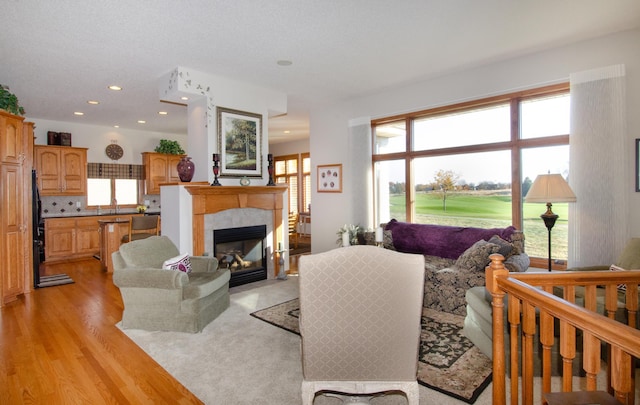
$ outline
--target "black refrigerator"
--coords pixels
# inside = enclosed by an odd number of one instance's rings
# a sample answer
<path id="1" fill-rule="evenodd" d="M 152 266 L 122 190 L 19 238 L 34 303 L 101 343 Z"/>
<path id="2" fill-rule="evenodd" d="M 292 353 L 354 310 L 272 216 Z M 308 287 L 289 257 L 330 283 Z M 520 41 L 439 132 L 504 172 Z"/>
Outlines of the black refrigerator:
<path id="1" fill-rule="evenodd" d="M 38 289 L 40 282 L 40 264 L 44 259 L 44 222 L 42 218 L 42 208 L 41 201 L 37 184 L 37 178 L 36 171 L 32 169 L 32 176 L 31 180 L 32 188 L 32 227 L 33 261 L 34 287 Z"/>

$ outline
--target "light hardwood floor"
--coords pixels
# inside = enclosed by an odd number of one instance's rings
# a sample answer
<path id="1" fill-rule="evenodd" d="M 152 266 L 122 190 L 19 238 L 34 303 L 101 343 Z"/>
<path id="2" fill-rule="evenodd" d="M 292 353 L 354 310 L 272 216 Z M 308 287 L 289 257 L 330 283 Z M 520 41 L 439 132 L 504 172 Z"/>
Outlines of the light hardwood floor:
<path id="1" fill-rule="evenodd" d="M 113 285 L 111 276 L 103 272 L 97 260 L 92 259 L 44 266 L 43 274 L 67 273 L 76 283 L 39 289 L 0 309 L 0 404 L 202 404 L 199 400 L 123 334 L 115 325 L 121 318 L 123 306 L 119 290 Z"/>

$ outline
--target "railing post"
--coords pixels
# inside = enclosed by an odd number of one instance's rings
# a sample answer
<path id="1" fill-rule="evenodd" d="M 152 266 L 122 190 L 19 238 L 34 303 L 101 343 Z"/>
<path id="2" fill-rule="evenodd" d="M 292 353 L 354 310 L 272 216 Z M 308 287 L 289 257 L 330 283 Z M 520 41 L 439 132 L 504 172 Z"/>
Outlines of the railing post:
<path id="1" fill-rule="evenodd" d="M 632 396 L 634 395 L 631 391 L 631 387 L 632 357 L 627 353 L 626 353 L 616 346 L 612 346 L 612 361 L 612 372 L 611 379 L 612 387 L 614 391 L 614 395 L 617 400 L 624 404 L 629 404 L 633 401 Z"/>
<path id="2" fill-rule="evenodd" d="M 503 265 L 504 257 L 498 253 L 490 255 L 491 262 L 485 271 L 486 283 L 486 287 L 492 296 L 492 336 L 493 368 L 493 384 L 492 403 L 495 405 L 506 405 L 506 383 L 504 335 L 504 292 L 498 287 L 497 278 L 508 276 L 508 272 Z"/>

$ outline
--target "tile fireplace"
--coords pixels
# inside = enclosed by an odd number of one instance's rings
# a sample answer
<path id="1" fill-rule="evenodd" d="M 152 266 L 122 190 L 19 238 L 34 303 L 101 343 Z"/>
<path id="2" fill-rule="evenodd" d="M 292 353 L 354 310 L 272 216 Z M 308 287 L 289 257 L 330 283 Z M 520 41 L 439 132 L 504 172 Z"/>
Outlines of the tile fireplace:
<path id="1" fill-rule="evenodd" d="M 262 251 L 266 257 L 266 270 L 268 279 L 274 278 L 282 271 L 286 271 L 287 264 L 281 269 L 274 249 L 281 242 L 286 249 L 287 241 L 287 193 L 288 189 L 287 185 L 265 186 L 228 186 L 214 187 L 207 185 L 181 183 L 183 184 L 166 184 L 161 187 L 162 225 L 162 234 L 170 237 L 181 251 L 191 252 L 195 256 L 213 254 L 213 231 L 219 229 L 266 225 L 266 236 L 262 238 Z"/>
<path id="2" fill-rule="evenodd" d="M 231 271 L 230 287 L 267 279 L 267 256 L 265 250 L 265 240 L 267 233 L 267 229 L 266 225 L 260 225 L 256 226 L 252 226 L 217 229 L 213 231 L 213 250 L 214 256 L 219 260 L 219 266 L 227 268 Z"/>

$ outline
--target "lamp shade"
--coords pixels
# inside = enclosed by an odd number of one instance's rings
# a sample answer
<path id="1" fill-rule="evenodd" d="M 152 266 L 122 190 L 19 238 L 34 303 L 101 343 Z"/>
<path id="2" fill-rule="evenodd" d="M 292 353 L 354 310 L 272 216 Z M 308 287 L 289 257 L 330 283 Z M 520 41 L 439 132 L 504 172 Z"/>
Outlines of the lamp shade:
<path id="1" fill-rule="evenodd" d="M 568 184 L 560 174 L 544 174 L 542 175 L 538 175 L 532 185 L 525 197 L 525 202 L 532 203 L 576 202 L 576 197 Z"/>

